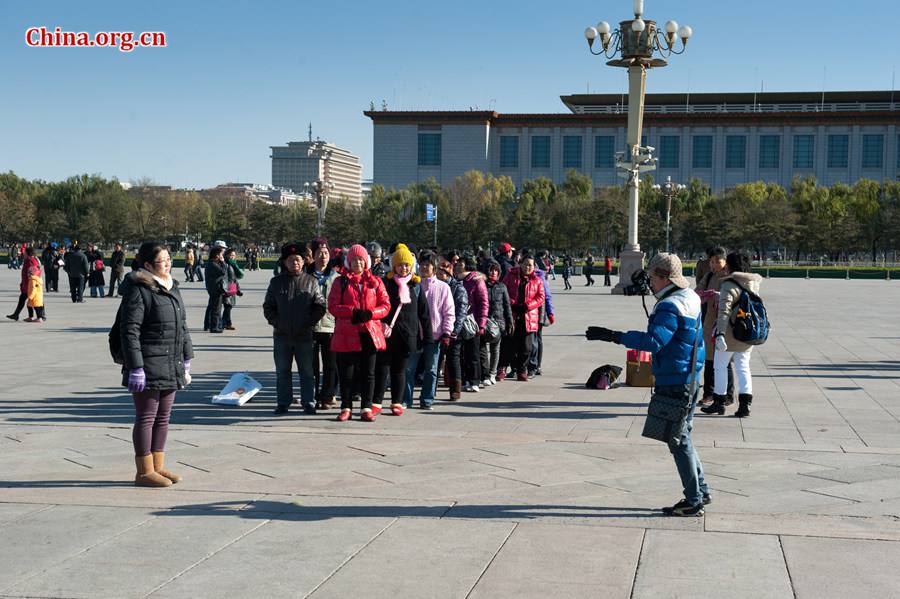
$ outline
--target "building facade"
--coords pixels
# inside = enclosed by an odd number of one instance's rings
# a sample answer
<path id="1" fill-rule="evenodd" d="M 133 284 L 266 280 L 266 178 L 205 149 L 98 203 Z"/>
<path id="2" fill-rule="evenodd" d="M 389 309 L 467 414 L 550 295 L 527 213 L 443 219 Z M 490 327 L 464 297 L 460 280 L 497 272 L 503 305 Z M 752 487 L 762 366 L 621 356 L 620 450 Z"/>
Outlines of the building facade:
<path id="1" fill-rule="evenodd" d="M 794 176 L 814 175 L 821 184 L 852 183 L 860 179 L 897 180 L 900 173 L 900 102 L 895 102 L 893 92 L 857 92 L 726 94 L 647 94 L 642 144 L 654 147 L 658 168 L 652 175 L 659 181 L 669 176 L 681 183 L 696 177 L 718 191 L 743 183 L 761 180 L 788 186 Z M 391 189 L 433 178 L 445 186 L 469 169 L 509 176 L 518 188 L 526 180 L 544 176 L 560 184 L 570 168 L 589 176 L 597 187 L 621 184 L 615 169 L 615 153 L 626 151 L 627 95 L 566 95 L 560 98 L 572 113 L 548 114 L 501 114 L 490 111 L 412 112 L 366 111 L 374 126 L 374 182 Z"/>
<path id="2" fill-rule="evenodd" d="M 323 141 L 290 142 L 285 146 L 272 146 L 272 186 L 289 189 L 299 193 L 305 192 L 305 184 L 312 185 L 321 180 L 328 188 L 332 183 L 331 199 L 338 200 L 342 198 L 355 205 L 360 205 L 362 201 L 362 167 L 358 157 L 343 149 Z"/>

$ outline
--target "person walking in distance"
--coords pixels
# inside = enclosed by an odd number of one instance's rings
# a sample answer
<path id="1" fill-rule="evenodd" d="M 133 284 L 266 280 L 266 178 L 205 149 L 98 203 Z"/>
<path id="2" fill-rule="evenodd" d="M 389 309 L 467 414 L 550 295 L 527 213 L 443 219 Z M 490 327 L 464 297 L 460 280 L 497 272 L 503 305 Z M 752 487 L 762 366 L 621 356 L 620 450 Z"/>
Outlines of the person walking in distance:
<path id="1" fill-rule="evenodd" d="M 125 256 L 122 243 L 115 243 L 113 252 L 110 259 L 110 280 L 109 291 L 107 297 L 114 297 L 116 286 L 118 286 L 121 293 L 121 285 L 125 272 Z"/>
<path id="2" fill-rule="evenodd" d="M 90 271 L 90 266 L 87 257 L 81 249 L 77 242 L 70 251 L 65 254 L 65 264 L 64 268 L 68 275 L 71 299 L 73 303 L 84 303 L 83 295 L 86 279 Z"/>
<path id="3" fill-rule="evenodd" d="M 155 242 L 144 242 L 138 252 L 139 269 L 127 277 L 120 288 L 123 297 L 119 308 L 120 338 L 123 362 L 122 383 L 132 394 L 136 415 L 132 433 L 136 467 L 135 485 L 145 487 L 166 487 L 181 481 L 181 477 L 165 468 L 165 451 L 170 415 L 177 391 L 189 384 L 193 349 L 186 319 L 186 313 L 177 282 L 171 276 L 171 258 L 165 246 Z"/>
<path id="4" fill-rule="evenodd" d="M 586 281 L 586 286 L 592 286 L 595 282 L 592 276 L 593 272 L 594 259 L 591 253 L 589 251 L 585 257 L 584 264 L 584 274 Z"/>
<path id="5" fill-rule="evenodd" d="M 611 287 L 611 276 L 613 268 L 611 257 L 607 254 L 604 261 L 604 287 Z"/>

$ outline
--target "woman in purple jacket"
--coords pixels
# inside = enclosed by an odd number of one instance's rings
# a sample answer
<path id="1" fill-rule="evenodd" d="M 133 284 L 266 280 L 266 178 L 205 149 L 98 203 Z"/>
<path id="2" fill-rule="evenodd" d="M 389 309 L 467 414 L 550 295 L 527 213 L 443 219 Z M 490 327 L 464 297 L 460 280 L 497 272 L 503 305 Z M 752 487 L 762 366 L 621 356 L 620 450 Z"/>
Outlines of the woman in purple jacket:
<path id="1" fill-rule="evenodd" d="M 474 257 L 467 255 L 455 264 L 455 277 L 462 282 L 467 292 L 470 314 L 474 316 L 478 329 L 476 334 L 472 339 L 463 340 L 462 349 L 462 359 L 465 384 L 463 390 L 469 392 L 478 392 L 482 386 L 480 353 L 481 339 L 483 335 L 488 314 L 488 294 L 483 275 L 477 272 L 477 265 Z"/>

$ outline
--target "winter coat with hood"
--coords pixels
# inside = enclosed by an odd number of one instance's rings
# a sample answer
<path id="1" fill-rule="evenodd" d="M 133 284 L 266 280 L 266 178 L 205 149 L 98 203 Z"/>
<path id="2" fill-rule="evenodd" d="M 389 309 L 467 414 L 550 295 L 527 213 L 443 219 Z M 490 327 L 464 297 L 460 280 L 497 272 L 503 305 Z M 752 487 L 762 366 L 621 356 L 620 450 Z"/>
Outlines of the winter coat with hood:
<path id="1" fill-rule="evenodd" d="M 123 371 L 122 386 L 127 387 L 129 370 L 144 368 L 147 390 L 175 390 L 185 387 L 184 361 L 193 358 L 192 344 L 186 320 L 186 313 L 177 280 L 172 279 L 172 287 L 168 290 L 147 270 L 141 269 L 127 276 L 120 287 L 123 297 L 120 307 L 120 332 L 123 355 Z"/>
<path id="2" fill-rule="evenodd" d="M 469 272 L 462 282 L 467 293 L 470 312 L 474 317 L 479 329 L 484 329 L 488 315 L 489 304 L 487 290 L 484 280 L 484 276 L 480 273 L 476 272 Z"/>
<path id="3" fill-rule="evenodd" d="M 413 274 L 407 284 L 411 302 L 407 304 L 400 303 L 398 282 L 395 280 L 394 273 L 390 272 L 385 280 L 385 287 L 390 301 L 391 309 L 383 321 L 389 323 L 394 320 L 391 335 L 387 342 L 388 348 L 392 351 L 398 351 L 403 355 L 408 355 L 422 348 L 424 339 L 433 339 L 433 334 L 427 298 L 420 285 L 421 281 L 420 277 Z M 399 311 L 395 321 L 394 316 L 398 309 Z"/>
<path id="4" fill-rule="evenodd" d="M 267 321 L 273 328 L 273 336 L 294 339 L 311 340 L 314 328 L 326 312 L 326 301 L 314 276 L 302 272 L 296 275 L 284 271 L 271 279 L 263 302 L 263 312 Z"/>
<path id="5" fill-rule="evenodd" d="M 450 287 L 454 303 L 455 317 L 453 328 L 451 336 L 454 339 L 458 337 L 464 322 L 469 312 L 468 295 L 463 283 L 452 277 L 446 281 Z"/>
<path id="6" fill-rule="evenodd" d="M 507 288 L 514 315 L 524 308 L 526 333 L 536 332 L 539 328 L 540 310 L 545 302 L 544 286 L 542 281 L 535 272 L 526 277 L 522 272 L 520 267 L 513 267 L 503 281 Z M 520 297 L 519 289 L 523 276 L 525 279 L 524 296 Z"/>
<path id="7" fill-rule="evenodd" d="M 328 297 L 328 311 L 335 317 L 335 328 L 331 343 L 331 351 L 336 352 L 356 352 L 362 349 L 359 333 L 369 333 L 376 349 L 382 352 L 386 347 L 386 341 L 383 334 L 383 328 L 380 321 L 386 317 L 390 310 L 391 304 L 382 279 L 373 275 L 368 269 L 358 275 L 348 272 L 344 274 L 333 284 Z M 352 323 L 353 309 L 369 310 L 373 317 L 365 323 Z"/>
<path id="8" fill-rule="evenodd" d="M 513 322 L 513 316 L 508 291 L 505 284 L 499 279 L 493 282 L 488 278 L 486 285 L 488 290 L 489 304 L 489 317 L 495 320 L 500 327 L 501 331 L 506 331 L 507 324 Z M 495 261 L 491 260 L 488 265 L 488 270 L 493 265 L 500 266 Z"/>
<path id="9" fill-rule="evenodd" d="M 740 297 L 742 288 L 758 295 L 762 278 L 759 274 L 753 273 L 736 272 L 727 275 L 721 280 L 717 322 L 716 327 L 717 335 L 724 333 L 728 352 L 744 352 L 752 350 L 753 346 L 737 340 L 733 336 L 732 327 L 736 314 L 735 305 Z"/>
<path id="10" fill-rule="evenodd" d="M 670 285 L 656 294 L 659 299 L 650 316 L 647 331 L 627 331 L 620 336 L 620 343 L 629 348 L 653 353 L 652 368 L 656 386 L 672 386 L 690 384 L 692 375 L 692 371 L 690 363 L 700 318 L 701 304 L 699 296 L 692 289 L 680 289 L 674 285 Z M 693 374 L 697 377 L 706 357 L 702 335 L 698 345 Z"/>

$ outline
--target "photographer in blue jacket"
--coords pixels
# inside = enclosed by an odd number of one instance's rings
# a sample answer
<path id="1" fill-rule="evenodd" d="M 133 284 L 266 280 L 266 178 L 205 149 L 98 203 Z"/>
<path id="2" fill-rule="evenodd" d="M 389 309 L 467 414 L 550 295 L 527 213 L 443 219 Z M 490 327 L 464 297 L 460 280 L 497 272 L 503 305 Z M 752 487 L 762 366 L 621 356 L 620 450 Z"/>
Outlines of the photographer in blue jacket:
<path id="1" fill-rule="evenodd" d="M 649 317 L 648 330 L 622 332 L 595 326 L 589 327 L 586 332 L 587 339 L 612 342 L 653 354 L 652 369 L 655 379 L 655 393 L 668 396 L 683 396 L 690 407 L 681 436 L 668 443 L 683 485 L 684 498 L 674 505 L 663 509 L 664 514 L 672 516 L 703 516 L 705 507 L 711 500 L 700 459 L 692 443 L 693 413 L 699 397 L 698 385 L 692 385 L 703 366 L 705 353 L 702 337 L 702 325 L 697 329 L 701 316 L 701 304 L 699 296 L 690 288 L 682 273 L 682 263 L 675 254 L 660 253 L 648 263 L 646 274 L 649 278 L 649 286 L 658 301 Z M 697 351 L 693 367 L 690 362 L 696 340 Z"/>

